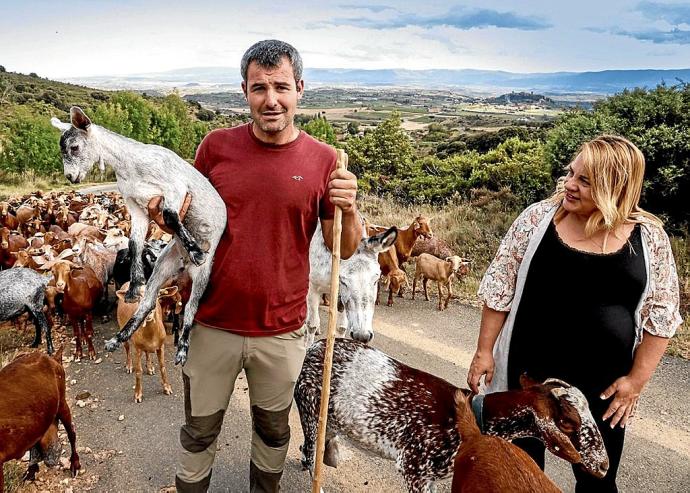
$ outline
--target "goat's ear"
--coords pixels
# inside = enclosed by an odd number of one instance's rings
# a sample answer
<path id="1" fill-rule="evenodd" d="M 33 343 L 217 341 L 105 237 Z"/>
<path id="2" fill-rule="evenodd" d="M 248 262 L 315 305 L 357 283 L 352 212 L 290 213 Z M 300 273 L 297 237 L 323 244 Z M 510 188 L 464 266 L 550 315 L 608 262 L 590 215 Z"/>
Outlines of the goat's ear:
<path id="1" fill-rule="evenodd" d="M 70 108 L 70 112 L 71 122 L 73 126 L 80 129 L 80 130 L 87 131 L 91 124 L 91 121 L 81 109 L 80 107 L 74 106 Z"/>
<path id="2" fill-rule="evenodd" d="M 522 389 L 526 389 L 533 386 L 538 385 L 542 384 L 541 383 L 535 380 L 530 377 L 525 373 L 524 373 L 522 374 L 521 374 L 519 379 L 520 385 Z"/>
<path id="3" fill-rule="evenodd" d="M 63 133 L 71 128 L 72 125 L 68 123 L 65 123 L 61 121 L 57 118 L 56 117 L 52 117 L 50 121 L 52 126 L 53 126 L 58 129 Z"/>

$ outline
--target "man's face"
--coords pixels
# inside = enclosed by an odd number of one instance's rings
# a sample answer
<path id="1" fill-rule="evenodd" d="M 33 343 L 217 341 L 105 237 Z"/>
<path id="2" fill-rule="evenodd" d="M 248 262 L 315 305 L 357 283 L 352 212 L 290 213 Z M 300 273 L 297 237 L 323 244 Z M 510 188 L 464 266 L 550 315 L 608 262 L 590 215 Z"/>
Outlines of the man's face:
<path id="1" fill-rule="evenodd" d="M 292 67 L 288 59 L 283 57 L 280 66 L 272 68 L 265 68 L 252 61 L 248 67 L 247 76 L 247 81 L 242 83 L 243 90 L 247 99 L 255 126 L 255 132 L 259 138 L 267 138 L 273 140 L 282 134 L 291 135 L 294 129 L 293 122 L 298 100 L 302 97 L 304 84 L 302 80 L 296 83 Z"/>

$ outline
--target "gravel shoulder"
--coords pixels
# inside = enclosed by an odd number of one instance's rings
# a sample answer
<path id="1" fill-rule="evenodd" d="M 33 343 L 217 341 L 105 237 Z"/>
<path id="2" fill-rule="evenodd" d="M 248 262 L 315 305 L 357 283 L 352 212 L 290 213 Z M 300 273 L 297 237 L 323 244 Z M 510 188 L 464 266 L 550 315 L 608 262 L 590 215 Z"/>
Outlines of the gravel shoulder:
<path id="1" fill-rule="evenodd" d="M 43 482 L 24 486 L 22 492 L 61 491 L 144 492 L 172 491 L 180 425 L 183 419 L 182 383 L 179 369 L 172 364 L 172 347 L 168 345 L 166 363 L 174 393 L 169 396 L 163 394 L 157 369 L 154 376 L 144 375 L 144 401 L 137 405 L 133 400 L 134 377 L 124 372 L 124 352 L 103 353 L 103 341 L 116 331 L 115 322 L 96 326 L 95 342 L 101 362 L 85 361 L 67 363 L 68 392 L 76 426 L 84 471 L 73 481 L 62 471 L 46 471 L 44 466 L 38 477 Z M 690 425 L 686 408 L 690 399 L 690 362 L 666 356 L 643 396 L 637 419 L 629 427 L 619 479 L 620 490 L 626 492 L 678 492 L 690 490 Z M 397 359 L 463 386 L 479 326 L 479 310 L 454 302 L 446 312 L 437 312 L 434 302 L 397 299 L 394 307 L 379 306 L 376 312 L 374 345 Z M 211 492 L 248 492 L 248 469 L 251 426 L 246 382 L 241 374 L 226 414 L 214 468 Z M 326 492 L 358 492 L 405 491 L 393 462 L 373 456 L 344 441 L 344 459 L 338 469 L 326 468 L 324 483 Z M 303 438 L 297 413 L 293 408 L 291 415 L 292 436 L 283 482 L 283 492 L 303 492 L 310 490 L 309 475 L 301 469 L 299 447 Z M 574 485 L 569 464 L 550 456 L 546 471 L 564 491 L 573 491 Z M 449 491 L 449 480 L 438 484 L 440 493 Z M 89 392 L 80 408 L 76 403 L 76 396 Z"/>

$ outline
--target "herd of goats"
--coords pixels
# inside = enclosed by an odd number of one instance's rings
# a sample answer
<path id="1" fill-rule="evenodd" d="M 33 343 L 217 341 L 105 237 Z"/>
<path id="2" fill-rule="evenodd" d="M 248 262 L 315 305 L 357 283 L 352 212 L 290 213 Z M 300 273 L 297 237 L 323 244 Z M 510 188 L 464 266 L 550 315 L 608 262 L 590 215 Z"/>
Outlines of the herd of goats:
<path id="1" fill-rule="evenodd" d="M 436 377 L 400 363 L 366 344 L 373 335 L 372 316 L 373 308 L 365 300 L 378 300 L 379 283 L 370 283 L 371 276 L 381 276 L 388 291 L 388 306 L 409 285 L 404 265 L 411 257 L 415 259 L 412 297 L 420 280 L 428 301 L 427 281 L 438 282 L 438 310 L 445 309 L 452 294 L 451 281 L 468 273 L 469 261 L 454 255 L 449 246 L 433 234 L 428 219 L 419 215 L 405 228 L 389 228 L 366 224 L 367 236 L 353 258 L 341 262 L 341 278 L 344 303 L 340 303 L 339 333 L 352 338 L 336 340 L 325 463 L 337 466 L 339 436 L 345 436 L 360 446 L 395 461 L 411 493 L 433 491 L 434 482 L 455 473 L 456 491 L 486 491 L 487 479 L 514 482 L 518 471 L 539 486 L 539 491 L 559 491 L 527 457 L 514 450 L 507 440 L 527 436 L 539 437 L 554 454 L 580 466 L 598 477 L 604 475 L 609 463 L 598 430 L 580 390 L 554 378 L 541 383 L 523 378 L 523 389 L 487 395 L 481 399 Z M 137 302 L 126 302 L 132 260 L 129 245 L 131 218 L 118 192 L 86 193 L 72 192 L 34 193 L 0 203 L 0 319 L 22 326 L 30 319 L 36 327 L 32 347 L 38 347 L 45 335 L 47 354 L 54 353 L 50 328 L 70 322 L 75 333 L 75 359 L 82 359 L 84 344 L 90 360 L 97 357 L 93 342 L 93 316 L 107 317 L 114 306 L 108 294 L 110 284 L 115 284 L 117 322 L 122 328 L 136 311 Z M 40 461 L 54 465 L 61 454 L 56 423 L 62 422 L 72 446 L 71 469 L 75 475 L 80 464 L 67 400 L 61 348 L 51 358 L 38 351 L 20 356 L 0 371 L 0 464 L 31 451 L 27 478 L 33 479 Z M 128 372 L 135 372 L 135 401 L 142 402 L 142 358 L 145 354 L 147 373 L 155 373 L 149 356 L 156 352 L 164 393 L 172 393 L 165 367 L 166 320 L 171 323 L 175 344 L 191 288 L 190 274 L 185 269 L 170 277 L 158 291 L 155 307 L 126 344 Z M 294 392 L 304 434 L 302 464 L 312 470 L 323 365 L 324 342 L 312 340 L 320 325 L 318 305 L 326 301 L 328 272 L 318 271 L 319 261 L 312 259 L 307 322 L 310 347 Z M 173 237 L 151 220 L 141 256 L 145 279 L 151 276 L 158 256 Z M 44 400 L 53 411 L 43 419 L 20 420 L 24 429 L 10 431 L 13 417 L 28 414 L 24 389 L 38 388 L 30 407 L 34 409 Z M 318 229 L 309 252 L 312 257 L 329 255 Z M 480 432 L 472 409 L 479 405 L 481 409 Z M 477 467 L 477 456 L 486 456 L 489 466 Z M 494 469 L 512 468 L 510 476 L 498 475 Z"/>
<path id="2" fill-rule="evenodd" d="M 149 355 L 157 354 L 164 394 L 172 393 L 165 367 L 166 320 L 171 319 L 176 349 L 175 363 L 185 364 L 193 318 L 208 280 L 212 257 L 226 225 L 226 207 L 211 185 L 191 166 L 167 149 L 136 142 L 92 123 L 80 108 L 70 109 L 71 123 L 50 120 L 62 132 L 60 143 L 65 175 L 73 184 L 83 180 L 94 164 L 107 162 L 115 172 L 120 193 L 36 193 L 0 202 L 0 320 L 21 325 L 24 314 L 36 325 L 32 347 L 39 347 L 45 335 L 47 355 L 39 350 L 18 356 L 0 371 L 0 465 L 30 453 L 26 479 L 34 479 L 39 462 L 56 466 L 62 450 L 57 427 L 62 422 L 71 446 L 70 471 L 74 475 L 81 469 L 67 396 L 62 346 L 54 350 L 50 328 L 70 322 L 75 333 L 75 359 L 82 359 L 85 342 L 89 359 L 95 359 L 93 315 L 107 317 L 113 307 L 108 296 L 109 284 L 114 283 L 119 330 L 104 346 L 111 352 L 124 343 L 127 354 L 126 371 L 135 373 L 134 401 L 142 402 L 142 355 L 149 375 L 155 372 Z M 519 437 L 537 437 L 554 454 L 597 477 L 603 477 L 610 466 L 601 435 L 581 391 L 558 378 L 537 382 L 523 374 L 519 390 L 476 395 L 435 376 L 403 364 L 367 344 L 373 338 L 373 315 L 381 277 L 388 292 L 388 305 L 409 285 L 404 263 L 415 256 L 412 299 L 420 280 L 428 301 L 427 281 L 438 284 L 438 310 L 446 309 L 452 295 L 451 281 L 467 274 L 470 260 L 455 256 L 447 244 L 433 235 L 428 219 L 418 215 L 406 228 L 366 225 L 366 233 L 354 255 L 340 263 L 338 300 L 321 300 L 330 291 L 331 257 L 318 227 L 310 246 L 310 270 L 306 327 L 307 354 L 294 393 L 303 433 L 302 465 L 313 473 L 325 349 L 324 340 L 313 341 L 320 326 L 319 305 L 324 301 L 338 304 L 338 335 L 334 349 L 324 463 L 336 467 L 339 461 L 339 440 L 342 435 L 356 445 L 395 462 L 409 492 L 432 493 L 436 481 L 453 475 L 452 492 L 517 491 L 560 491 L 525 452 L 508 442 Z M 0 492 L 5 485 L 0 467 Z"/>

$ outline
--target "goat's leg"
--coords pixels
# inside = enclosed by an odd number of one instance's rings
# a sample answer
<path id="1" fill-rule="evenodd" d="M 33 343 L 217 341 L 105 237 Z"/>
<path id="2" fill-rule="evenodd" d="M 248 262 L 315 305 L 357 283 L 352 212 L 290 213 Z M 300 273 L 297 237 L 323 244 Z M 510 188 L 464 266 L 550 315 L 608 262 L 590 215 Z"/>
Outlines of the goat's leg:
<path id="1" fill-rule="evenodd" d="M 130 285 L 124 297 L 124 301 L 128 303 L 133 303 L 139 301 L 140 297 L 140 288 L 145 282 L 143 263 L 142 256 L 145 237 L 149 222 L 148 217 L 139 207 L 135 202 L 130 199 L 126 199 L 126 205 L 132 217 L 131 233 L 129 241 L 129 252 L 131 260 L 130 277 Z"/>
<path id="2" fill-rule="evenodd" d="M 165 394 L 168 395 L 172 394 L 172 389 L 167 376 L 167 370 L 165 366 L 165 358 L 164 343 L 160 348 L 156 350 L 156 354 L 158 359 L 160 375 L 161 375 L 161 381 L 163 388 Z"/>
<path id="3" fill-rule="evenodd" d="M 428 280 L 427 278 L 423 278 L 422 281 L 424 291 L 425 299 L 426 301 L 430 301 L 430 299 L 428 293 Z"/>
<path id="4" fill-rule="evenodd" d="M 115 336 L 105 342 L 105 347 L 107 351 L 112 352 L 124 342 L 130 339 L 132 335 L 141 325 L 148 314 L 154 309 L 159 290 L 163 283 L 180 270 L 184 266 L 180 259 L 181 252 L 176 239 L 173 239 L 164 249 L 157 260 L 150 278 L 147 283 L 147 287 L 144 296 L 135 312 L 130 319 Z M 196 313 L 196 305 L 195 307 L 192 316 Z"/>
<path id="5" fill-rule="evenodd" d="M 319 411 L 311 407 L 312 404 L 318 406 L 320 391 L 320 387 L 306 390 L 303 382 L 295 392 L 306 392 L 313 393 L 313 397 L 305 396 L 300 397 L 296 396 L 296 401 L 299 411 L 300 422 L 303 430 L 304 442 L 300 448 L 301 454 L 301 463 L 304 470 L 309 470 L 313 475 L 315 448 L 317 435 L 318 419 Z"/>
<path id="6" fill-rule="evenodd" d="M 180 219 L 177 211 L 165 205 L 165 198 L 163 197 L 160 202 L 162 209 L 162 214 L 165 224 L 174 232 L 181 242 L 190 259 L 195 265 L 200 266 L 205 262 L 207 254 L 201 249 L 197 242 L 185 227 Z"/>
<path id="7" fill-rule="evenodd" d="M 145 351 L 146 367 L 148 376 L 149 375 L 154 375 L 155 373 L 155 369 L 153 365 L 153 361 L 151 355 L 152 354 L 147 351 Z"/>
<path id="8" fill-rule="evenodd" d="M 416 299 L 415 298 L 416 290 L 416 286 L 418 277 L 415 272 L 415 277 L 413 278 L 412 295 L 412 300 Z"/>
<path id="9" fill-rule="evenodd" d="M 438 307 L 439 311 L 443 311 L 443 296 L 442 283 L 439 281 L 437 281 L 438 295 Z"/>
<path id="10" fill-rule="evenodd" d="M 97 355 L 95 349 L 93 345 L 93 333 L 94 335 L 93 326 L 93 317 L 92 313 L 88 313 L 85 318 L 83 322 L 84 326 L 84 332 L 87 344 L 88 350 L 88 356 L 90 360 L 95 360 Z"/>
<path id="11" fill-rule="evenodd" d="M 389 293 L 387 302 L 387 306 L 389 306 L 389 307 L 393 305 L 393 288 L 391 283 L 389 286 Z"/>
<path id="12" fill-rule="evenodd" d="M 447 285 L 446 283 L 447 295 L 444 305 L 444 309 L 448 309 L 448 305 L 452 295 L 450 284 L 450 281 L 448 281 Z"/>
<path id="13" fill-rule="evenodd" d="M 142 383 L 142 375 L 143 373 L 141 357 L 142 357 L 142 350 L 135 344 L 134 350 L 135 350 L 134 368 L 135 376 L 135 380 L 134 399 L 135 403 L 141 403 L 143 398 Z"/>
<path id="14" fill-rule="evenodd" d="M 42 340 L 41 333 L 41 326 L 39 326 L 38 322 L 33 313 L 33 311 L 30 306 L 26 306 L 25 309 L 29 315 L 34 326 L 35 330 L 35 336 L 33 341 L 30 346 L 32 348 L 36 348 L 40 346 Z M 14 322 L 15 322 L 19 319 L 15 317 Z"/>
<path id="15" fill-rule="evenodd" d="M 126 355 L 126 363 L 125 370 L 126 368 L 126 373 L 131 374 L 133 370 L 133 365 L 130 350 L 130 346 L 129 341 L 125 341 L 124 344 Z"/>
<path id="16" fill-rule="evenodd" d="M 172 330 L 174 342 L 174 346 L 177 347 L 179 339 L 180 323 L 180 315 L 173 309 L 172 318 Z M 181 313 L 184 314 L 184 308 Z"/>
<path id="17" fill-rule="evenodd" d="M 30 310 L 33 317 L 36 328 L 36 334 L 34 344 L 38 342 L 37 346 L 31 346 L 37 348 L 41 341 L 41 330 L 45 333 L 47 353 L 50 355 L 54 352 L 53 344 L 52 340 L 51 327 L 46 318 L 39 304 L 39 307 Z"/>
<path id="18" fill-rule="evenodd" d="M 76 436 L 69 407 L 65 401 L 61 399 L 60 407 L 58 410 L 57 417 L 63 425 L 68 437 L 71 448 L 70 465 L 70 470 L 73 476 L 76 476 L 78 471 L 81 467 L 76 445 Z"/>
<path id="19" fill-rule="evenodd" d="M 189 266 L 189 274 L 192 280 L 191 292 L 190 297 L 185 309 L 182 334 L 179 341 L 175 358 L 175 364 L 185 365 L 189 348 L 189 340 L 190 332 L 198 306 L 199 301 L 206 288 L 210 274 L 212 262 L 207 262 L 200 266 Z M 208 254 L 214 255 L 213 251 Z"/>
<path id="20" fill-rule="evenodd" d="M 80 321 L 75 315 L 70 315 L 69 317 L 73 327 L 73 330 L 76 341 L 75 356 L 75 360 L 78 361 L 83 358 L 82 344 L 81 335 L 81 328 Z"/>

